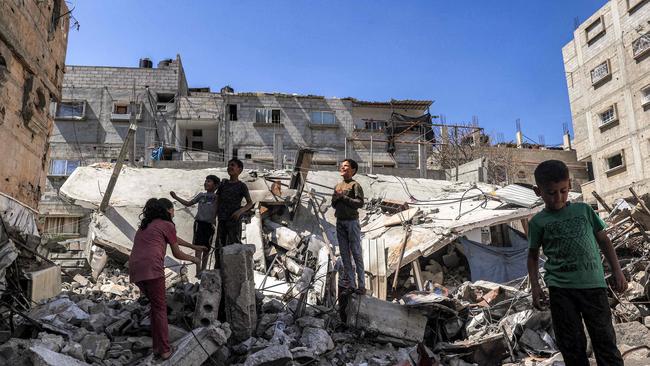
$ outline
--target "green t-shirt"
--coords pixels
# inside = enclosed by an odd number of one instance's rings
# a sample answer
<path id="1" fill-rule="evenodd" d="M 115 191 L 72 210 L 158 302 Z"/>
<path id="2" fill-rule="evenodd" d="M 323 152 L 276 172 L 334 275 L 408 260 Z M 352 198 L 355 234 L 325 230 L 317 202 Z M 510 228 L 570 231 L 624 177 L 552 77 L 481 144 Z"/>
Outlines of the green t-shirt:
<path id="1" fill-rule="evenodd" d="M 544 266 L 546 273 L 544 278 L 547 286 L 551 286 L 563 288 L 602 288 L 606 286 L 599 248 L 595 235 L 607 226 L 590 206 L 584 203 L 569 203 L 564 208 L 558 211 L 552 211 L 545 209 L 534 216 L 529 223 L 528 237 L 530 249 L 537 249 L 541 246 L 547 259 Z"/>

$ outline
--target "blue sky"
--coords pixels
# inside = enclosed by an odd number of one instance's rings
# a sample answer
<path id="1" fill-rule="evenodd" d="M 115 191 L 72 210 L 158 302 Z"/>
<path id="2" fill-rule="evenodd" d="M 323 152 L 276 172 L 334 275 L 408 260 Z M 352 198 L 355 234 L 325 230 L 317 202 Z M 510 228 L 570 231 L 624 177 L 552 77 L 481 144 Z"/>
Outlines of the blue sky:
<path id="1" fill-rule="evenodd" d="M 435 100 L 430 113 L 445 115 L 447 123 L 468 123 L 475 115 L 489 134 L 502 133 L 506 140 L 514 140 L 516 118 L 520 119 L 524 134 L 536 141 L 542 134 L 549 145 L 561 143 L 562 125 L 571 121 L 561 49 L 573 36 L 574 18 L 583 21 L 604 4 L 606 0 L 492 1 L 334 1 L 252 1 L 246 0 L 228 1 L 70 0 L 67 5 L 76 7 L 73 14 L 80 24 L 80 30 L 70 30 L 67 64 L 84 65 L 136 66 L 140 57 L 150 57 L 155 62 L 181 54 L 190 87 L 208 86 L 217 91 L 227 83 L 239 91 L 270 91 L 342 97 L 352 96 L 364 100 L 417 99 Z"/>

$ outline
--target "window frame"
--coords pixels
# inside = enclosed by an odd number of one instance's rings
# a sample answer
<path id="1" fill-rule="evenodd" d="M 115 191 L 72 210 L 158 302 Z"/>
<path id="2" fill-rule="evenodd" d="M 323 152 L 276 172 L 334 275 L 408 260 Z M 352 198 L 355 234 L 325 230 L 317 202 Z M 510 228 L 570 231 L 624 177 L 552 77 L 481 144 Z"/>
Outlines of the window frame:
<path id="1" fill-rule="evenodd" d="M 61 159 L 51 159 L 49 165 L 48 176 L 57 177 L 69 177 L 75 169 L 81 166 L 81 160 Z M 54 171 L 54 167 L 58 162 L 65 162 L 64 169 L 62 173 Z M 71 165 L 73 168 L 71 169 Z M 73 164 L 76 163 L 76 167 L 75 164 Z"/>
<path id="2" fill-rule="evenodd" d="M 584 31 L 585 31 L 585 35 L 586 41 L 588 46 L 590 46 L 596 42 L 602 36 L 606 33 L 606 29 L 605 24 L 604 17 L 605 16 L 601 15 L 587 26 Z M 594 29 L 599 26 L 601 29 L 593 33 Z M 590 36 L 590 32 L 593 34 Z"/>
<path id="3" fill-rule="evenodd" d="M 628 13 L 632 13 L 634 12 L 644 4 L 648 1 L 646 0 L 626 0 L 627 9 Z"/>
<path id="4" fill-rule="evenodd" d="M 312 110 L 314 111 L 310 111 L 310 124 L 314 125 L 323 126 L 336 126 L 337 124 L 336 113 L 332 111 L 320 110 Z M 323 117 L 326 113 L 330 115 L 332 115 L 333 121 L 332 123 L 324 123 L 324 119 Z M 314 119 L 314 115 L 317 113 L 320 114 L 320 122 L 316 122 Z"/>
<path id="5" fill-rule="evenodd" d="M 605 128 L 611 126 L 615 124 L 619 121 L 617 108 L 617 104 L 615 103 L 597 113 L 599 121 L 599 128 Z M 603 120 L 603 115 L 610 112 L 611 110 L 611 116 L 607 121 Z"/>
<path id="6" fill-rule="evenodd" d="M 113 101 L 111 111 L 111 121 L 130 121 L 130 113 L 131 115 L 130 106 L 130 102 L 120 101 Z M 139 121 L 142 119 L 143 102 L 134 104 L 136 105 L 136 120 Z M 116 113 L 116 108 L 119 106 L 126 106 L 126 113 Z"/>
<path id="7" fill-rule="evenodd" d="M 650 32 L 646 32 L 646 33 L 637 38 L 633 41 L 632 42 L 631 46 L 633 59 L 638 60 L 643 57 L 647 55 L 650 51 Z M 641 43 L 642 42 L 647 46 L 639 52 L 635 52 L 635 48 L 637 43 Z"/>
<path id="8" fill-rule="evenodd" d="M 591 83 L 592 81 L 592 86 L 595 86 L 600 84 L 604 82 L 612 73 L 610 61 L 609 59 L 608 59 L 601 63 L 600 63 L 590 71 Z M 602 66 L 605 66 L 606 70 L 607 68 L 607 73 L 598 78 L 599 79 L 594 80 L 594 71 Z"/>
<path id="9" fill-rule="evenodd" d="M 87 100 L 75 99 L 73 100 L 63 100 L 60 102 L 56 103 L 54 118 L 56 120 L 86 120 L 86 112 Z M 70 115 L 66 116 L 60 116 L 59 113 L 62 104 L 82 104 L 81 115 L 79 116 Z"/>
<path id="10" fill-rule="evenodd" d="M 255 108 L 255 124 L 282 125 L 282 110 L 278 108 Z M 273 117 L 275 111 L 277 115 L 277 122 L 275 122 Z"/>
<path id="11" fill-rule="evenodd" d="M 626 163 L 625 159 L 624 150 L 622 150 L 615 153 L 605 156 L 604 161 L 605 159 L 605 165 L 606 169 L 605 173 L 608 174 L 624 169 L 626 167 Z M 621 159 L 621 164 L 614 167 L 610 166 L 610 159 L 611 159 L 619 155 L 620 155 Z"/>
<path id="12" fill-rule="evenodd" d="M 645 108 L 646 107 L 650 105 L 650 84 L 649 84 L 640 89 L 641 95 L 642 93 L 641 100 L 641 106 Z"/>
<path id="13" fill-rule="evenodd" d="M 80 224 L 84 217 L 78 216 L 54 216 L 46 216 L 45 221 L 43 227 L 43 235 L 53 237 L 53 236 L 70 235 L 80 235 L 81 231 L 80 232 L 81 226 Z M 64 230 L 58 230 L 61 228 L 65 228 L 71 225 L 72 224 L 70 231 Z"/>

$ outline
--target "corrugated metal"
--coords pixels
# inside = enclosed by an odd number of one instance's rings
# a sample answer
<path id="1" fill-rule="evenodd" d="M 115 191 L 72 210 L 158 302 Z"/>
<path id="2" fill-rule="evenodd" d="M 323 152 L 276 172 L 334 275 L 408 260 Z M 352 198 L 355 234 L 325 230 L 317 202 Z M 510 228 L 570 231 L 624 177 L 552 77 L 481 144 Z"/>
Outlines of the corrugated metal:
<path id="1" fill-rule="evenodd" d="M 531 189 L 515 184 L 512 184 L 505 187 L 499 189 L 494 192 L 494 195 L 504 202 L 514 204 L 522 207 L 531 208 L 538 205 L 542 203 L 541 198 L 536 196 L 535 192 Z"/>

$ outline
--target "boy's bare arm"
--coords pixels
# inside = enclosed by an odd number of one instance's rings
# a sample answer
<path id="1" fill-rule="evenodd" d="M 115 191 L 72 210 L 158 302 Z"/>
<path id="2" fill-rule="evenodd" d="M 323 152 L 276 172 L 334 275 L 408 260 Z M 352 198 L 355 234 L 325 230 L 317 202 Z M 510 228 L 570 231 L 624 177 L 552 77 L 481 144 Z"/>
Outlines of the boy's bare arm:
<path id="1" fill-rule="evenodd" d="M 175 192 L 171 190 L 170 195 L 170 196 L 186 207 L 194 205 L 192 203 L 177 196 Z"/>
<path id="2" fill-rule="evenodd" d="M 527 261 L 528 274 L 531 287 L 533 302 L 534 307 L 542 311 L 544 307 L 544 303 L 546 303 L 546 296 L 539 284 L 539 248 L 535 249 L 529 249 Z"/>
<path id="3" fill-rule="evenodd" d="M 624 292 L 627 288 L 627 282 L 624 275 L 623 275 L 617 255 L 611 241 L 607 235 L 605 230 L 601 230 L 595 234 L 598 244 L 603 254 L 607 260 L 610 268 L 614 277 L 614 289 L 618 292 Z"/>
<path id="4" fill-rule="evenodd" d="M 254 204 L 251 197 L 250 198 L 250 194 L 247 190 L 245 193 L 244 199 L 246 200 L 246 204 L 234 213 L 233 213 L 232 217 L 236 220 L 239 220 L 240 216 L 244 213 L 248 211 L 253 208 Z"/>

